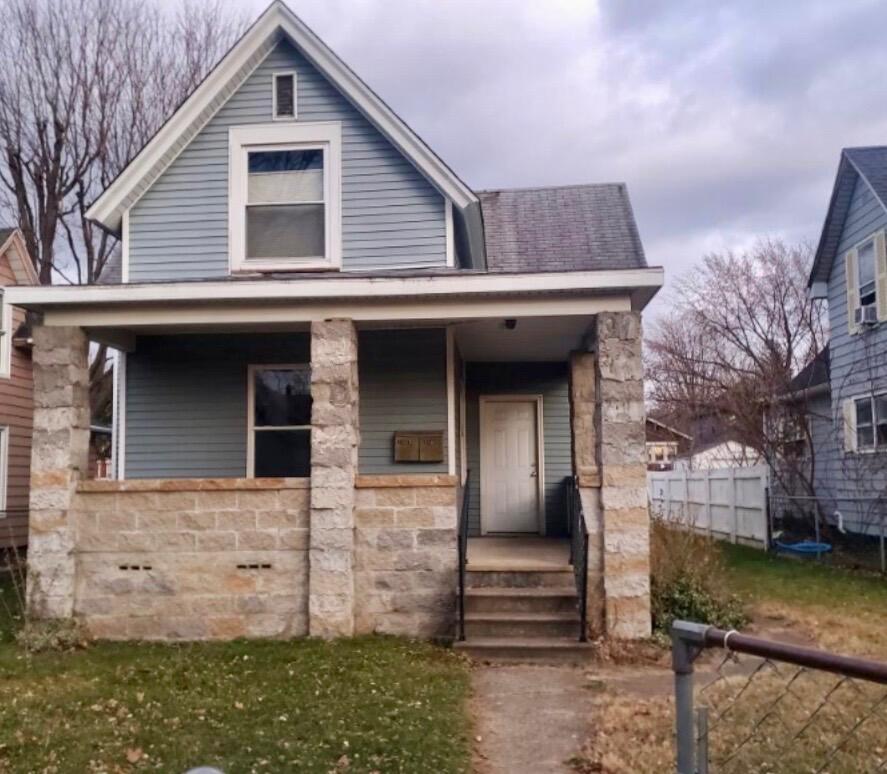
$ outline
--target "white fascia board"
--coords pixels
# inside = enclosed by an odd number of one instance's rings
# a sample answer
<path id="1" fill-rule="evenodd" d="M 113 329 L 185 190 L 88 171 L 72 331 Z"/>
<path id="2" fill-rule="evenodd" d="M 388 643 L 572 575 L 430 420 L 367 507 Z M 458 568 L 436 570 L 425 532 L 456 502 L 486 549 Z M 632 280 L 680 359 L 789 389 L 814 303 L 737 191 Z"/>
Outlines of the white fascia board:
<path id="1" fill-rule="evenodd" d="M 120 227 L 120 207 L 126 198 L 163 158 L 225 86 L 267 40 L 282 31 L 309 60 L 447 197 L 458 207 L 463 208 L 478 200 L 474 194 L 394 112 L 285 5 L 278 0 L 267 9 L 180 107 L 87 211 L 87 216 L 115 233 Z"/>
<path id="2" fill-rule="evenodd" d="M 550 293 L 629 292 L 639 289 L 659 289 L 665 280 L 662 267 L 626 270 L 505 274 L 485 274 L 408 277 L 311 278 L 288 280 L 245 280 L 115 285 L 19 287 L 6 290 L 9 303 L 38 310 L 60 307 L 117 304 L 217 303 L 260 300 L 265 301 L 321 301 L 327 299 L 356 299 L 417 298 L 489 295 L 507 296 Z"/>

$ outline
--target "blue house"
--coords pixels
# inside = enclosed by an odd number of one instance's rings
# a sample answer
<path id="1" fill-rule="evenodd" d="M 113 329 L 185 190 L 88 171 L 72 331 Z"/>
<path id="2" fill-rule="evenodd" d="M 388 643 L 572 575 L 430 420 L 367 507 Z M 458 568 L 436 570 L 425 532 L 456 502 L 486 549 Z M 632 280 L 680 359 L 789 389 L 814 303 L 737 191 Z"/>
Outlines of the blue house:
<path id="1" fill-rule="evenodd" d="M 795 396 L 806 401 L 814 462 L 813 484 L 820 511 L 830 522 L 856 532 L 876 534 L 885 515 L 884 503 L 887 487 L 887 278 L 887 147 L 844 148 L 809 281 L 812 297 L 827 301 L 830 332 L 830 345 L 792 384 Z"/>
<path id="2" fill-rule="evenodd" d="M 474 191 L 285 5 L 275 1 L 91 207 L 89 217 L 121 241 L 121 256 L 96 286 L 9 289 L 10 301 L 42 315 L 34 335 L 35 415 L 30 550 L 33 613 L 80 617 L 96 637 L 194 639 L 245 636 L 336 636 L 378 631 L 420 636 L 461 636 L 480 652 L 535 653 L 573 648 L 590 630 L 620 638 L 649 634 L 649 583 L 640 312 L 663 283 L 662 269 L 648 267 L 624 184 Z M 114 481 L 82 481 L 88 417 L 86 369 L 89 341 L 104 342 L 117 350 Z"/>

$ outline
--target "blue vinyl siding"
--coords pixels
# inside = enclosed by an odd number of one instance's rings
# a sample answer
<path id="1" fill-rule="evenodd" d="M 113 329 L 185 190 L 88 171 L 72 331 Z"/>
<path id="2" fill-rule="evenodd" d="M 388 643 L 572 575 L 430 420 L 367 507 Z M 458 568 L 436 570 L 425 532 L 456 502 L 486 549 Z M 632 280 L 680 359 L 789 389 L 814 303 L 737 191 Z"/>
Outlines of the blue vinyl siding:
<path id="1" fill-rule="evenodd" d="M 272 72 L 294 68 L 298 75 L 297 95 L 299 122 L 334 121 L 342 122 L 342 229 L 344 270 L 390 269 L 400 266 L 443 266 L 446 261 L 446 229 L 443 197 L 390 142 L 286 41 L 279 44 L 131 209 L 129 241 L 130 282 L 225 277 L 228 273 L 228 129 L 233 126 L 272 123 Z"/>
<path id="2" fill-rule="evenodd" d="M 360 430 L 359 469 L 364 474 L 411 473 L 446 473 L 449 467 L 446 460 L 447 440 L 446 333 L 444 329 L 421 329 L 413 330 L 361 331 L 359 338 Z M 393 463 L 393 436 L 397 430 L 435 430 L 444 432 L 444 463 Z"/>
<path id="3" fill-rule="evenodd" d="M 564 498 L 564 479 L 572 475 L 572 448 L 570 420 L 568 363 L 466 363 L 466 440 L 468 464 L 471 474 L 469 509 L 469 534 L 480 535 L 480 459 L 479 400 L 480 395 L 513 394 L 543 395 L 543 448 L 545 460 L 545 508 L 546 534 L 554 536 L 566 534 L 566 516 Z"/>
<path id="4" fill-rule="evenodd" d="M 272 363 L 304 363 L 310 360 L 309 336 L 303 333 L 252 335 L 188 335 L 168 337 L 139 337 L 135 353 L 127 354 L 126 415 L 126 478 L 244 477 L 246 472 L 247 398 L 247 368 L 249 364 Z"/>
<path id="5" fill-rule="evenodd" d="M 844 453 L 843 402 L 856 395 L 887 391 L 887 324 L 881 324 L 852 336 L 848 332 L 845 253 L 881 229 L 887 228 L 887 213 L 862 179 L 858 178 L 844 226 L 828 285 L 831 371 L 831 424 L 820 421 L 814 423 L 815 444 L 818 450 L 816 466 L 817 496 L 830 517 L 835 508 L 839 509 L 851 526 L 856 522 L 872 520 L 872 515 L 857 503 L 842 498 L 883 496 L 887 483 L 884 473 L 884 452 L 876 455 Z M 818 404 L 815 409 L 820 416 L 826 413 Z"/>
<path id="6" fill-rule="evenodd" d="M 310 362 L 310 340 L 306 333 L 207 335 L 139 337 L 135 353 L 127 355 L 126 406 L 126 477 L 132 478 L 243 477 L 246 473 L 247 417 L 247 372 L 249 364 Z M 447 472 L 447 464 L 393 464 L 393 435 L 396 430 L 443 430 L 446 436 L 447 414 L 445 330 L 441 329 L 361 332 L 359 342 L 360 418 L 361 425 L 360 470 L 365 473 Z"/>

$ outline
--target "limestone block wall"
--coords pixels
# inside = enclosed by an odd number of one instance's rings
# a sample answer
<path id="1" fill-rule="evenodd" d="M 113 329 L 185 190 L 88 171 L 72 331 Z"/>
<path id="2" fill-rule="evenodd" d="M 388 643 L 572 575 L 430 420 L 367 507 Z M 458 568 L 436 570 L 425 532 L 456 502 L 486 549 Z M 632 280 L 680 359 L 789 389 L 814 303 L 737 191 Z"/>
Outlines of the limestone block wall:
<path id="1" fill-rule="evenodd" d="M 646 486 L 645 441 L 645 417 L 640 314 L 634 312 L 600 313 L 597 318 L 597 402 L 600 419 L 598 425 L 598 461 L 601 477 L 600 499 L 603 519 L 603 567 L 607 633 L 613 637 L 630 639 L 648 637 L 650 633 L 649 517 Z"/>
<path id="2" fill-rule="evenodd" d="M 115 639 L 225 639 L 239 637 L 284 637 L 308 634 L 308 535 L 310 486 L 308 479 L 178 479 L 174 480 L 82 481 L 70 507 L 69 520 L 74 530 L 75 583 L 73 597 L 74 614 L 82 619 L 93 637 Z"/>
<path id="3" fill-rule="evenodd" d="M 454 635 L 456 595 L 458 579 L 457 532 L 457 481 L 455 477 L 444 475 L 414 475 L 410 476 L 358 476 L 356 484 L 355 529 L 355 633 L 379 632 L 417 637 L 445 637 Z"/>

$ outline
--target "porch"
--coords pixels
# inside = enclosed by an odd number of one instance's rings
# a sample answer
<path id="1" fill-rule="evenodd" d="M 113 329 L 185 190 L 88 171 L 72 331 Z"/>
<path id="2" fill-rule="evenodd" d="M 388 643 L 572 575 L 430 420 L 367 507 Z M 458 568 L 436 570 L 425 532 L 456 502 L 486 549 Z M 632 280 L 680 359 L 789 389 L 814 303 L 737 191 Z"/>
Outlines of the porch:
<path id="1" fill-rule="evenodd" d="M 601 616 L 593 624 L 617 636 L 643 636 L 649 628 L 646 582 L 646 524 L 639 314 L 605 311 L 611 300 L 586 303 L 586 313 L 502 317 L 491 311 L 455 319 L 352 319 L 184 325 L 126 313 L 103 321 L 101 309 L 47 316 L 34 334 L 38 407 L 35 432 L 32 543 L 35 613 L 53 616 L 80 615 L 98 636 L 173 638 L 312 635 L 333 636 L 375 631 L 421 636 L 452 636 L 455 630 L 460 524 L 480 541 L 470 545 L 468 563 L 536 562 L 565 573 L 566 481 L 575 481 L 584 497 L 611 509 L 610 542 L 597 504 L 586 510 L 590 552 L 588 592 Z M 116 398 L 116 480 L 99 486 L 80 481 L 85 451 L 87 352 L 89 338 L 119 346 Z"/>

